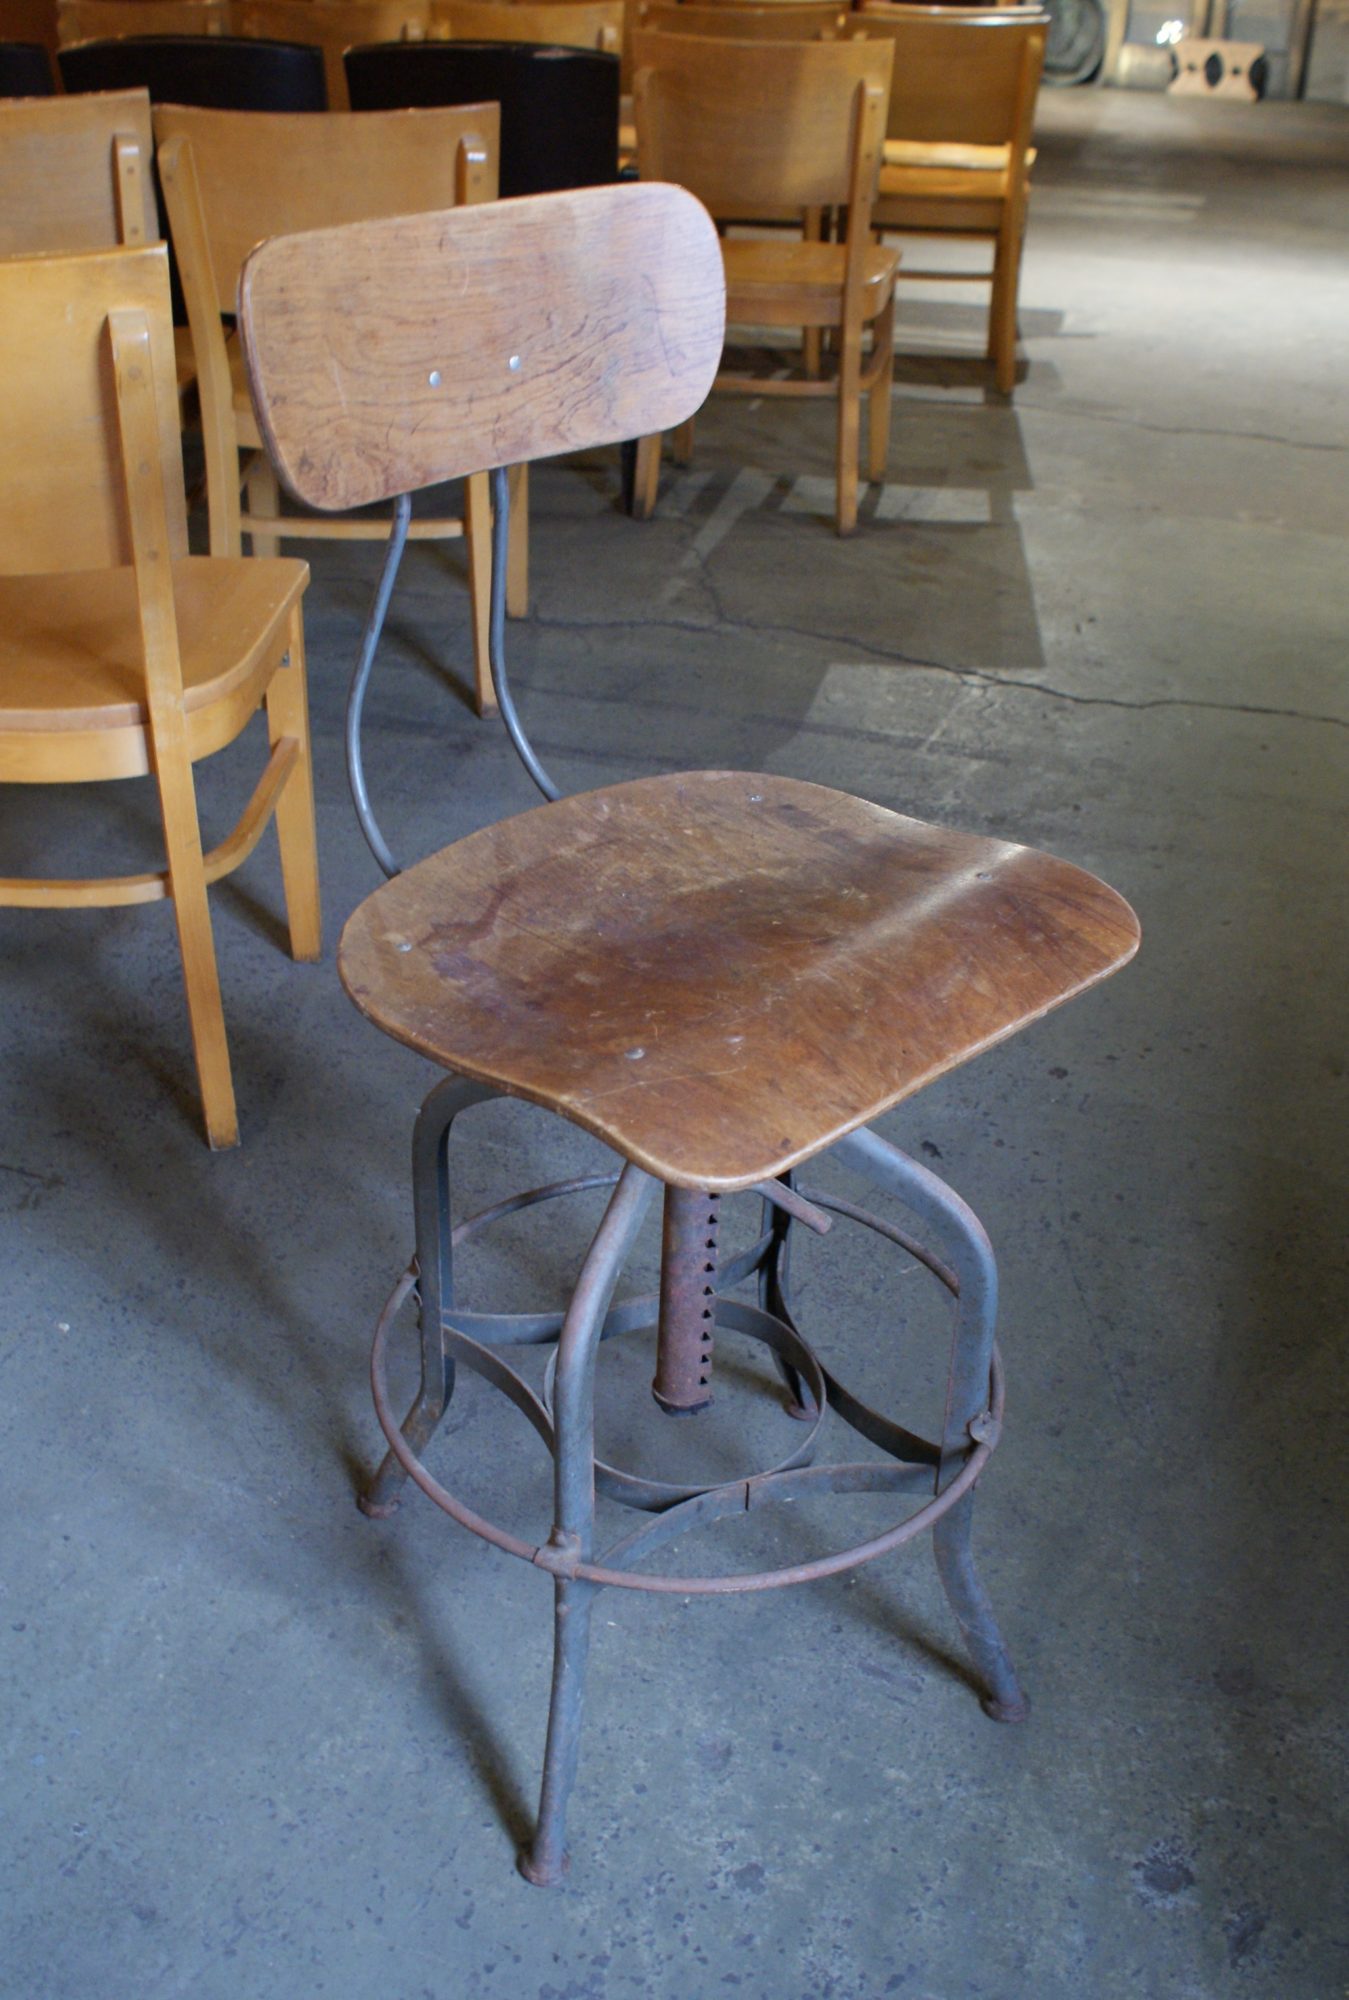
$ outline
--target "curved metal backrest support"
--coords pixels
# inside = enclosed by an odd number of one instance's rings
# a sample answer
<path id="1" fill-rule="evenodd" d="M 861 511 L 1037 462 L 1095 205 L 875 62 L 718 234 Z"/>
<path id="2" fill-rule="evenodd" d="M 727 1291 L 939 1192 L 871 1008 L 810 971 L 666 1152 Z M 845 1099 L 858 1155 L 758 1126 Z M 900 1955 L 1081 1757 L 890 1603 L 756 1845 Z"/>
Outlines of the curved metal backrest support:
<path id="1" fill-rule="evenodd" d="M 533 197 L 423 216 L 408 216 L 272 239 L 249 254 L 240 281 L 239 324 L 258 420 L 276 470 L 292 495 L 307 505 L 333 511 L 394 499 L 395 522 L 352 685 L 347 718 L 348 772 L 358 817 L 378 864 L 391 876 L 398 867 L 373 815 L 361 765 L 361 706 L 407 532 L 411 492 L 470 473 L 492 470 L 493 513 L 490 657 L 502 722 L 532 779 L 547 799 L 561 795 L 525 736 L 510 691 L 503 648 L 508 520 L 506 466 L 671 429 L 700 407 L 715 376 L 724 337 L 724 280 L 718 237 L 708 214 L 685 189 L 658 184 L 628 184 Z"/>

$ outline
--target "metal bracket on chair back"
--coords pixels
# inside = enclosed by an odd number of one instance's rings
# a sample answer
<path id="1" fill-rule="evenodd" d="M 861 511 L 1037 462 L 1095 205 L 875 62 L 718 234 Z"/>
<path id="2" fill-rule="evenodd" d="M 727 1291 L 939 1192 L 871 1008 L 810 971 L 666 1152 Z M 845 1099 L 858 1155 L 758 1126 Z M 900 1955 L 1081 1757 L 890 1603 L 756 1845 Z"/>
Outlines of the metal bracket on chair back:
<path id="1" fill-rule="evenodd" d="M 398 495 L 385 557 L 367 622 L 348 697 L 345 733 L 349 785 L 361 830 L 379 866 L 389 878 L 401 872 L 374 814 L 365 778 L 361 735 L 365 696 L 396 579 L 406 545 L 411 517 L 411 495 Z M 489 474 L 492 505 L 491 562 L 489 609 L 489 659 L 493 684 L 504 725 L 516 751 L 535 785 L 549 802 L 562 797 L 531 744 L 520 721 L 509 686 L 505 658 L 506 581 L 509 545 L 509 488 L 506 468 L 495 468 Z"/>

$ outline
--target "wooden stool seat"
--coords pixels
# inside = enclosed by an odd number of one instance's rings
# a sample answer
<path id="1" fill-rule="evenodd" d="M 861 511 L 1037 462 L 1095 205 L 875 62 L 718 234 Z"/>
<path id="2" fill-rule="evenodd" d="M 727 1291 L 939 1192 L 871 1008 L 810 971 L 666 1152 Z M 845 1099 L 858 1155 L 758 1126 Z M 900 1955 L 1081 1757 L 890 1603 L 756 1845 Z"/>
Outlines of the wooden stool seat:
<path id="1" fill-rule="evenodd" d="M 150 766 L 144 658 L 134 569 L 0 576 L 0 778 L 14 782 L 146 774 Z M 309 576 L 303 560 L 188 557 L 171 563 L 189 750 L 193 760 L 231 740 L 238 727 L 235 708 L 251 713 L 274 667 L 278 630 L 300 600 Z M 39 733 L 45 739 L 39 750 L 30 739 Z"/>
<path id="2" fill-rule="evenodd" d="M 644 779 L 553 803 L 478 832 L 414 866 L 369 897 L 348 923 L 340 951 L 341 976 L 356 1003 L 380 1028 L 457 1074 L 490 1083 L 560 1112 L 666 1183 L 729 1192 L 777 1175 L 1110 972 L 1133 954 L 1138 928 L 1126 903 L 1084 871 L 1023 846 L 937 828 L 815 784 L 754 774 L 703 772 Z"/>

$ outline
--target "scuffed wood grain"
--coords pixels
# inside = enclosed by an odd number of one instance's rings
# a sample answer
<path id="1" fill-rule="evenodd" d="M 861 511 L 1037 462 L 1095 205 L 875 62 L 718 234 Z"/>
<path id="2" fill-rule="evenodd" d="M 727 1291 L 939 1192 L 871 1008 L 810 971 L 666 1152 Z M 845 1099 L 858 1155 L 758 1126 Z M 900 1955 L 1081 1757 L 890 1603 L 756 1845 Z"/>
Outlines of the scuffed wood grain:
<path id="1" fill-rule="evenodd" d="M 1137 947 L 1138 927 L 1127 903 L 1085 871 L 1022 846 L 941 829 L 813 784 L 756 774 L 704 773 L 640 780 L 548 805 L 477 833 L 422 862 L 371 895 L 347 924 L 338 963 L 355 1004 L 388 1033 L 446 1067 L 559 1111 L 668 1183 L 729 1191 L 783 1171 L 1124 964 Z"/>

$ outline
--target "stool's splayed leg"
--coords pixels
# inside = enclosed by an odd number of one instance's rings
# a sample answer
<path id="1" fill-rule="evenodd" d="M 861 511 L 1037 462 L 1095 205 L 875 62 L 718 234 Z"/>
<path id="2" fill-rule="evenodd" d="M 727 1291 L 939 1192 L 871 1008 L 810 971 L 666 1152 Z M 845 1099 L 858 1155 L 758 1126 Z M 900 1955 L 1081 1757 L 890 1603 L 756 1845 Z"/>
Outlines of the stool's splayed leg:
<path id="1" fill-rule="evenodd" d="M 549 1545 L 534 1558 L 555 1575 L 554 1667 L 538 1826 L 532 1845 L 519 1856 L 520 1873 L 539 1886 L 558 1883 L 566 1869 L 565 1819 L 579 1755 L 592 1605 L 598 1586 L 567 1574 L 578 1562 L 588 1562 L 594 1554 L 594 1368 L 601 1330 L 612 1295 L 657 1183 L 632 1164 L 625 1166 L 585 1260 L 560 1333 L 554 1399 L 555 1447 L 555 1520 Z"/>
<path id="2" fill-rule="evenodd" d="M 444 1315 L 454 1306 L 448 1156 L 449 1132 L 456 1116 L 469 1105 L 501 1094 L 487 1086 L 451 1077 L 432 1091 L 423 1104 L 413 1132 L 413 1176 L 422 1372 L 415 1400 L 401 1428 L 403 1439 L 419 1458 L 439 1424 L 453 1392 L 455 1367 L 444 1338 Z M 396 1509 L 408 1473 L 390 1449 L 357 1502 L 363 1513 L 381 1519 Z"/>
<path id="3" fill-rule="evenodd" d="M 936 1491 L 941 1495 L 958 1475 L 974 1443 L 996 1441 L 996 1418 L 989 1412 L 994 1368 L 997 1297 L 996 1264 L 987 1234 L 966 1203 L 929 1170 L 863 1128 L 838 1143 L 835 1157 L 893 1194 L 941 1237 L 955 1275 L 956 1309 Z M 933 1525 L 937 1570 L 978 1674 L 986 1684 L 982 1702 L 988 1715 L 1002 1721 L 1022 1721 L 1029 1710 L 986 1592 L 975 1570 L 971 1546 L 974 1494 L 972 1489 Z"/>

